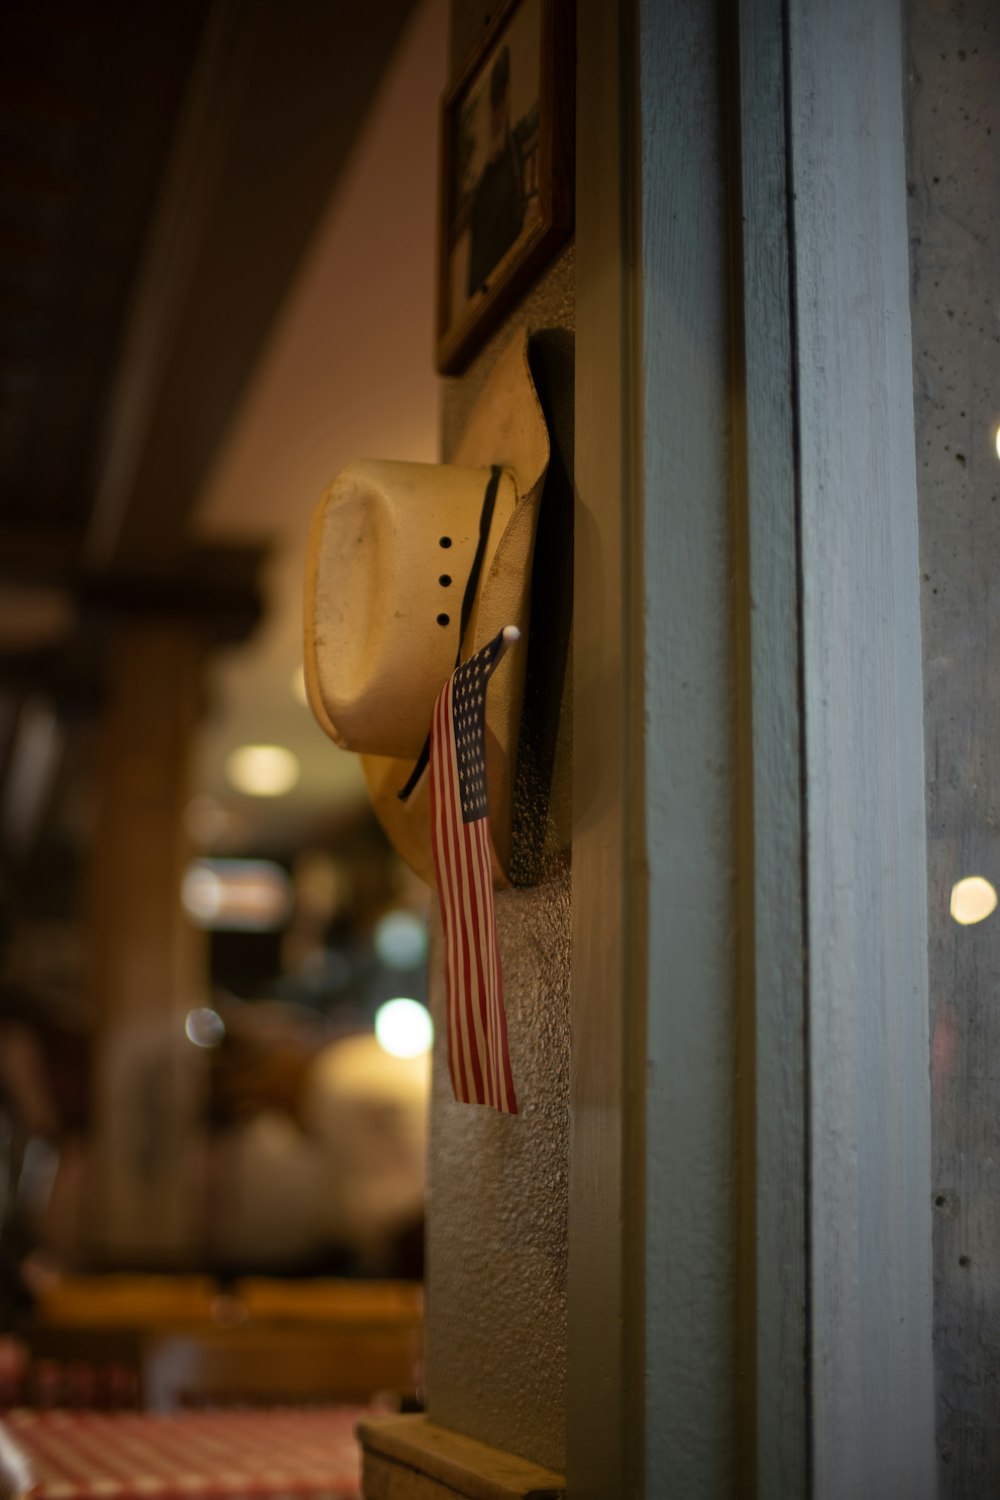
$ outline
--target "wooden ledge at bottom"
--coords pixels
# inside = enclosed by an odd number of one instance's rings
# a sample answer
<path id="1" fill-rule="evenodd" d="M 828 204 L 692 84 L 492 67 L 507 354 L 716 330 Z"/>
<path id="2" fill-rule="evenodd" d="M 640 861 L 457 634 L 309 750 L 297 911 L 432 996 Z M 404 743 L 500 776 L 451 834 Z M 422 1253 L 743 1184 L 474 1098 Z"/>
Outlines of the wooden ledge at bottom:
<path id="1" fill-rule="evenodd" d="M 357 1429 L 363 1456 L 363 1493 L 366 1500 L 454 1500 L 455 1495 L 467 1500 L 565 1500 L 565 1477 L 527 1460 L 432 1423 L 424 1414 L 361 1419 Z"/>

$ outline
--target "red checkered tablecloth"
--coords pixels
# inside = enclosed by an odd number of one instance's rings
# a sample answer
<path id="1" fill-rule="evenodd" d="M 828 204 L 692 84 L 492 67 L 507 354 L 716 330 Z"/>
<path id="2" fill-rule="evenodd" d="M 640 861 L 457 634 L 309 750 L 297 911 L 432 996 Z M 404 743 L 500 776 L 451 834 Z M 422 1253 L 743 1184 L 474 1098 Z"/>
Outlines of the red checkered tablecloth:
<path id="1" fill-rule="evenodd" d="M 354 1427 L 366 1408 L 338 1407 L 302 1411 L 256 1410 L 193 1412 L 159 1415 L 118 1412 L 10 1411 L 0 1426 L 24 1456 L 34 1482 L 33 1500 L 287 1500 L 359 1500 L 360 1457 Z"/>

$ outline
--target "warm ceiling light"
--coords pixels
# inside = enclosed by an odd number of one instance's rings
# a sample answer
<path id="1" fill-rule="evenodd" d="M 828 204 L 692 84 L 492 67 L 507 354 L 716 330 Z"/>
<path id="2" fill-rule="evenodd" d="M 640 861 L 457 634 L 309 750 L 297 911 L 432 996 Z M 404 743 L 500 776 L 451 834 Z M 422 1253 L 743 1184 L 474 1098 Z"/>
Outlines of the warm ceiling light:
<path id="1" fill-rule="evenodd" d="M 952 918 L 961 925 L 971 925 L 979 922 L 990 916 L 997 906 L 998 899 L 996 889 L 988 880 L 980 876 L 970 876 L 959 881 L 952 887 L 950 910 Z"/>
<path id="2" fill-rule="evenodd" d="M 236 789 L 248 795 L 270 797 L 285 795 L 299 781 L 300 769 L 297 757 L 286 748 L 275 745 L 247 745 L 233 751 L 227 758 L 225 768 L 227 778 Z"/>
<path id="3" fill-rule="evenodd" d="M 433 1040 L 433 1024 L 428 1011 L 420 1002 L 407 998 L 395 998 L 384 1003 L 378 1010 L 375 1017 L 375 1029 L 376 1037 L 383 1050 L 395 1057 L 410 1058 L 419 1056 L 429 1051 Z"/>
<path id="4" fill-rule="evenodd" d="M 995 444 L 998 457 L 1000 457 L 1000 426 L 998 424 L 995 435 Z"/>

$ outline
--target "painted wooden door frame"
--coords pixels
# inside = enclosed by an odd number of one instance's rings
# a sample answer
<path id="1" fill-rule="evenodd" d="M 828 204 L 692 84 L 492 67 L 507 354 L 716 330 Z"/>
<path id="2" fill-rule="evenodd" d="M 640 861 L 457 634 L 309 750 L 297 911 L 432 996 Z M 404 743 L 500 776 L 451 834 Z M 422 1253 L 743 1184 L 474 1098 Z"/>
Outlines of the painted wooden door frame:
<path id="1" fill-rule="evenodd" d="M 695 0 L 580 5 L 578 114 L 574 966 L 570 1216 L 568 1478 L 571 1495 L 924 1496 L 932 1493 L 929 1121 L 920 659 L 898 0 L 743 0 L 716 9 Z"/>

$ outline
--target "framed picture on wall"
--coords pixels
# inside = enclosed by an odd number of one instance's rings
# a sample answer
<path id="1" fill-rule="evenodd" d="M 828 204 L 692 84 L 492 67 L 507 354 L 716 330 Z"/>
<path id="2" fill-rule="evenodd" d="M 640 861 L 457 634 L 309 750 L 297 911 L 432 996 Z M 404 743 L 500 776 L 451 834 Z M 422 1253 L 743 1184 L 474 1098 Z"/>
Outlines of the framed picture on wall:
<path id="1" fill-rule="evenodd" d="M 573 220 L 575 34 L 573 0 L 508 0 L 442 104 L 442 151 L 438 264 L 437 367 L 442 374 L 460 371 L 514 301 L 525 291 L 555 250 L 570 234 Z"/>

